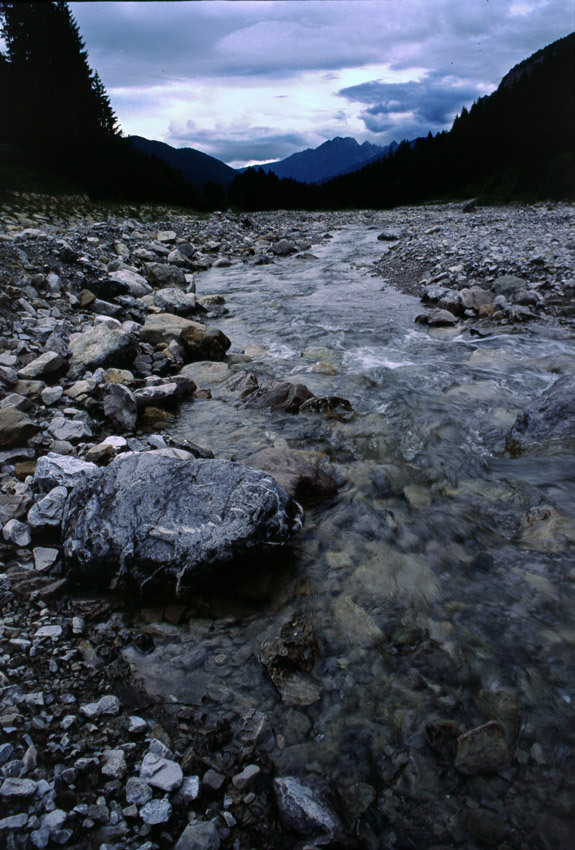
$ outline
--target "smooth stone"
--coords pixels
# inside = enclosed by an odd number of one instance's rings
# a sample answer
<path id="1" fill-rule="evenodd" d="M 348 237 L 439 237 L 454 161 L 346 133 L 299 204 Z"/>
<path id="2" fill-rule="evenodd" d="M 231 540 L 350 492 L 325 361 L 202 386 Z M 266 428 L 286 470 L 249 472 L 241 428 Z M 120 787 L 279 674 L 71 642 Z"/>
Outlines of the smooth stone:
<path id="1" fill-rule="evenodd" d="M 53 387 L 47 387 L 42 391 L 41 396 L 42 401 L 46 406 L 50 406 L 58 402 L 62 397 L 64 391 L 61 386 L 55 386 Z"/>
<path id="2" fill-rule="evenodd" d="M 166 288 L 155 292 L 153 296 L 153 304 L 163 312 L 175 315 L 185 316 L 197 311 L 198 307 L 195 294 L 191 293 L 185 292 L 178 288 Z"/>
<path id="3" fill-rule="evenodd" d="M 119 699 L 114 695 L 105 695 L 98 702 L 86 704 L 80 707 L 80 712 L 85 716 L 91 719 L 99 717 L 103 715 L 118 715 L 121 709 L 121 704 Z"/>

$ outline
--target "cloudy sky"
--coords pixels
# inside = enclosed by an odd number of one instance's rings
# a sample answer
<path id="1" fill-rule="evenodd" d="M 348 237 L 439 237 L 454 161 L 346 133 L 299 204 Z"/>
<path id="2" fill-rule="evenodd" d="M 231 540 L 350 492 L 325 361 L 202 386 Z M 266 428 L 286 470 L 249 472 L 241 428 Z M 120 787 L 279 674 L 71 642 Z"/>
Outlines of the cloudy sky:
<path id="1" fill-rule="evenodd" d="M 164 141 L 176 147 L 192 146 L 235 166 L 278 159 L 336 136 L 350 136 L 382 145 L 448 129 L 461 107 L 494 90 L 507 71 L 532 53 L 575 29 L 573 0 L 216 0 L 165 2 L 70 2 L 88 50 L 90 65 L 99 72 L 124 132 Z"/>

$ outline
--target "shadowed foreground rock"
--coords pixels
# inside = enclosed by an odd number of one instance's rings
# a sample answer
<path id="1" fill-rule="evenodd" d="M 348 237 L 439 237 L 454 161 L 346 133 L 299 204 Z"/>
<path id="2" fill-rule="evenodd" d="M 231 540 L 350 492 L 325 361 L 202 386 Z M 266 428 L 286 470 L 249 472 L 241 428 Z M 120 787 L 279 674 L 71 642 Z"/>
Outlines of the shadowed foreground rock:
<path id="1" fill-rule="evenodd" d="M 108 466 L 76 486 L 67 503 L 63 523 L 64 550 L 68 565 L 82 583 L 97 587 L 124 587 L 145 592 L 158 590 L 180 596 L 214 571 L 216 566 L 247 554 L 255 548 L 282 543 L 302 525 L 302 509 L 268 474 L 224 460 L 183 459 L 154 451 L 121 456 Z"/>

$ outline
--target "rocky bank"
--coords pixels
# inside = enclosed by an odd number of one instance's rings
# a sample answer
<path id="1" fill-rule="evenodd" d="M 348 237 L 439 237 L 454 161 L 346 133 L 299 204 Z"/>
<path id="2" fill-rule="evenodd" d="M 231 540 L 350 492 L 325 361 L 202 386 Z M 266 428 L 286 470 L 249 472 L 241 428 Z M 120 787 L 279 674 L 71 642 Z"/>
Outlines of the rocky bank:
<path id="1" fill-rule="evenodd" d="M 213 266 L 275 263 L 292 254 L 309 255 L 337 229 L 359 221 L 377 232 L 383 253 L 372 269 L 385 286 L 400 288 L 422 298 L 421 323 L 440 326 L 464 324 L 480 335 L 494 325 L 553 320 L 571 324 L 573 315 L 575 239 L 571 205 L 478 208 L 473 203 L 361 213 L 264 213 L 245 217 L 221 212 L 202 219 L 165 210 L 96 208 L 85 200 L 17 196 L 0 211 L 0 606 L 0 839 L 9 848 L 51 847 L 204 850 L 259 847 L 377 847 L 377 824 L 360 819 L 376 796 L 370 784 L 355 787 L 351 804 L 337 789 L 279 773 L 269 755 L 276 730 L 264 711 L 248 710 L 238 726 L 221 707 L 180 704 L 168 695 L 148 695 L 128 661 L 131 651 L 144 658 L 155 637 L 192 618 L 210 618 L 201 594 L 204 579 L 237 580 L 229 565 L 243 573 L 269 547 L 284 543 L 301 525 L 302 503 L 332 497 L 338 485 L 328 473 L 291 452 L 265 450 L 239 466 L 215 459 L 210 448 L 162 436 L 162 416 L 184 400 L 210 397 L 210 375 L 246 409 L 316 410 L 319 416 L 350 414 L 345 398 L 317 398 L 304 386 L 256 374 L 246 353 L 229 353 L 231 342 L 212 322 L 226 311 L 225 296 L 202 296 L 202 272 Z M 320 651 L 310 624 L 288 611 L 279 630 L 258 643 L 258 661 L 287 705 L 304 706 L 318 699 L 313 675 Z M 439 727 L 427 730 L 433 748 L 452 753 L 455 769 L 465 775 L 503 772 L 511 759 L 506 731 L 497 720 L 468 729 Z M 526 411 L 509 432 L 508 451 L 517 454 L 575 436 L 570 387 L 564 381 Z M 523 848 L 493 807 L 452 832 L 459 844 L 467 836 L 492 846 Z M 202 645 L 186 656 L 184 673 L 203 663 Z M 139 606 L 141 629 L 125 613 Z M 390 771 L 401 774 L 404 764 L 390 761 Z M 306 722 L 305 716 L 294 710 L 293 724 Z"/>

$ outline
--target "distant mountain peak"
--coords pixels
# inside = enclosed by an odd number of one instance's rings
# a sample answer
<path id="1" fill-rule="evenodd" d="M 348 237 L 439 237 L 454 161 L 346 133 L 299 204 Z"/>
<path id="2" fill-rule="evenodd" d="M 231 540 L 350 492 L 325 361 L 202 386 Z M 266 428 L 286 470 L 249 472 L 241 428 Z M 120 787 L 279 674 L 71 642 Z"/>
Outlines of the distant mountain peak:
<path id="1" fill-rule="evenodd" d="M 309 148 L 303 151 L 295 153 L 283 160 L 262 166 L 263 170 L 274 173 L 281 178 L 290 178 L 301 182 L 318 184 L 344 173 L 357 170 L 373 159 L 386 156 L 389 151 L 389 147 L 381 147 L 366 141 L 361 144 L 354 138 L 337 136 L 324 142 L 316 148 Z"/>

